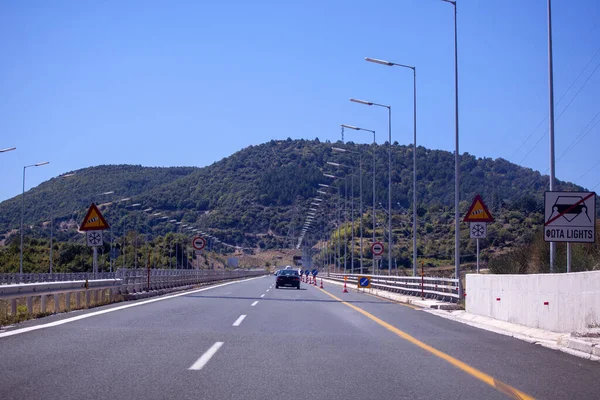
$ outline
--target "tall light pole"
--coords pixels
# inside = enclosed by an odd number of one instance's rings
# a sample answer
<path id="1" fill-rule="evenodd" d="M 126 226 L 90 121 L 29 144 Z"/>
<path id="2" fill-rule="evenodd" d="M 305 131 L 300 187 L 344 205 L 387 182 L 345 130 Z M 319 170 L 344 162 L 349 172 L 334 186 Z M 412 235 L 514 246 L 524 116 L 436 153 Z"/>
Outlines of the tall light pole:
<path id="1" fill-rule="evenodd" d="M 350 101 L 357 103 L 366 105 L 371 106 L 376 106 L 380 107 L 387 108 L 388 112 L 388 132 L 389 136 L 388 157 L 388 208 L 392 209 L 391 208 L 391 195 L 392 191 L 391 178 L 391 147 L 392 149 L 391 140 L 391 118 L 392 114 L 390 105 L 387 105 L 350 98 Z M 388 274 L 391 275 L 391 259 L 393 242 L 392 229 L 392 217 L 390 212 L 388 215 L 388 229 L 389 233 L 388 240 Z"/>
<path id="2" fill-rule="evenodd" d="M 353 166 L 350 166 L 338 163 L 332 162 L 327 162 L 328 165 L 334 166 L 340 168 L 346 168 L 350 169 L 350 173 L 352 181 L 352 187 L 351 191 L 352 193 L 351 202 L 352 206 L 351 215 L 351 231 L 352 229 L 351 238 L 352 243 L 351 254 L 351 273 L 354 274 L 354 246 L 355 242 L 354 237 L 354 204 L 353 200 L 354 186 L 353 184 L 354 180 L 353 175 L 354 177 L 354 170 Z M 361 244 L 361 251 L 362 249 L 362 242 Z M 362 254 L 361 259 L 362 261 Z M 346 185 L 346 179 L 345 182 Z M 345 237 L 346 240 L 346 234 Z"/>
<path id="3" fill-rule="evenodd" d="M 338 192 L 338 196 L 337 211 L 338 217 L 338 258 L 337 256 L 338 264 L 338 274 L 341 270 L 341 209 L 340 205 L 341 195 L 341 190 L 339 185 L 337 186 Z M 336 176 L 331 174 L 324 173 L 323 176 L 333 179 L 340 179 Z M 330 187 L 330 185 L 320 184 L 318 186 L 325 187 Z"/>
<path id="4" fill-rule="evenodd" d="M 53 229 L 55 221 L 55 216 L 53 210 L 50 223 L 50 241 L 49 264 L 49 273 L 52 274 L 53 272 Z M 74 173 L 68 173 L 70 174 L 65 174 L 58 177 L 60 179 L 73 176 L 76 174 Z"/>
<path id="5" fill-rule="evenodd" d="M 362 184 L 362 153 L 341 148 L 332 147 L 332 151 L 337 152 L 345 153 L 346 152 L 353 154 L 359 154 L 359 184 L 360 188 L 359 192 L 360 202 L 359 210 L 360 220 L 360 268 L 362 275 L 363 269 L 363 217 L 362 219 L 363 213 Z M 354 233 L 354 225 L 352 228 Z M 353 269 L 351 273 L 354 273 Z"/>
<path id="6" fill-rule="evenodd" d="M 555 184 L 555 158 L 554 135 L 554 101 L 553 78 L 553 57 L 552 36 L 551 13 L 551 0 L 548 0 L 547 5 L 548 33 L 548 58 L 549 80 L 549 129 L 550 143 L 549 141 L 550 149 L 550 175 L 549 190 L 554 192 Z M 550 242 L 550 273 L 554 273 L 554 266 L 556 247 L 556 242 Z M 567 243 L 568 250 L 570 250 L 570 243 Z M 570 263 L 570 257 L 567 257 L 568 263 Z"/>
<path id="7" fill-rule="evenodd" d="M 414 66 L 406 65 L 368 57 L 364 60 L 371 62 L 388 66 L 395 66 L 410 69 L 413 71 L 413 276 L 417 276 L 417 223 L 416 218 L 417 214 L 416 210 L 417 206 L 417 181 L 416 168 L 417 136 L 417 104 L 416 67 Z M 391 208 L 391 201 L 390 203 L 390 210 Z"/>
<path id="8" fill-rule="evenodd" d="M 459 299 L 463 299 L 463 290 L 460 275 L 460 218 L 459 214 L 460 184 L 459 148 L 459 125 L 458 102 L 458 63 L 457 40 L 457 3 L 453 0 L 441 0 L 443 1 L 452 4 L 454 8 L 454 34 L 455 66 L 455 276 L 458 281 L 459 293 Z"/>
<path id="9" fill-rule="evenodd" d="M 24 199 L 25 183 L 26 169 L 32 167 L 37 167 L 49 164 L 49 160 L 45 162 L 41 162 L 36 164 L 27 165 L 23 167 L 23 175 L 22 198 L 21 216 L 20 227 L 20 267 L 20 275 L 22 280 L 23 268 L 23 242 L 24 234 L 23 230 L 24 210 Z"/>
<path id="10" fill-rule="evenodd" d="M 373 167 L 372 171 L 373 181 L 373 200 L 372 198 L 373 204 L 372 211 L 373 235 L 372 233 L 373 239 L 373 243 L 375 243 L 375 185 L 375 174 L 376 156 L 375 152 L 376 140 L 376 131 L 345 124 L 340 125 L 345 128 L 354 130 L 359 131 L 364 131 L 368 132 L 373 133 Z M 375 265 L 376 263 L 375 256 L 373 253 L 373 274 L 375 274 Z"/>

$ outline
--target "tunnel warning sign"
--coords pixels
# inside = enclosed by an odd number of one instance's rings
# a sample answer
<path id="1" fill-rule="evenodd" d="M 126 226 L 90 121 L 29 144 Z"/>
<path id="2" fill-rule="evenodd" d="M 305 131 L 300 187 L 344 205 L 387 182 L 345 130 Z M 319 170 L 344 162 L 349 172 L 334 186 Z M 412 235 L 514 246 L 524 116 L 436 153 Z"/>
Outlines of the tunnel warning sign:
<path id="1" fill-rule="evenodd" d="M 544 236 L 545 241 L 550 242 L 586 242 L 591 243 L 595 241 L 595 228 L 596 194 L 593 192 L 545 192 L 545 213 Z"/>

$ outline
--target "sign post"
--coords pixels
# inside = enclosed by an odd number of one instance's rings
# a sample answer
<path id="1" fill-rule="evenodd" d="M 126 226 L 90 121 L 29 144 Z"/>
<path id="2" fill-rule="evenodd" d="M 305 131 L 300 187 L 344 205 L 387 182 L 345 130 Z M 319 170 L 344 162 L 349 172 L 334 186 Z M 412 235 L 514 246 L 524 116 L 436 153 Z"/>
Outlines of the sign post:
<path id="1" fill-rule="evenodd" d="M 93 248 L 93 270 L 94 278 L 97 278 L 98 268 L 98 255 L 97 251 L 98 247 L 103 245 L 103 241 L 102 230 L 109 229 L 109 225 L 95 204 L 96 203 L 92 203 L 85 216 L 84 219 L 79 228 L 80 231 L 86 232 L 86 237 L 88 246 Z"/>
<path id="2" fill-rule="evenodd" d="M 570 243 L 593 243 L 595 240 L 595 226 L 596 196 L 596 192 L 553 192 L 549 191 L 545 193 L 544 199 L 545 207 L 544 240 L 548 242 L 567 242 L 567 272 L 571 272 L 571 254 Z"/>
<path id="3" fill-rule="evenodd" d="M 476 239 L 477 248 L 476 255 L 477 274 L 480 272 L 479 253 L 480 255 L 479 246 L 479 239 L 484 239 L 487 235 L 487 223 L 495 220 L 479 194 L 477 194 L 474 199 L 463 221 L 470 223 L 470 239 Z"/>
<path id="4" fill-rule="evenodd" d="M 384 252 L 384 244 L 380 242 L 376 242 L 372 244 L 371 248 L 373 256 L 373 275 L 377 274 L 376 273 L 377 261 L 382 259 L 382 255 Z"/>

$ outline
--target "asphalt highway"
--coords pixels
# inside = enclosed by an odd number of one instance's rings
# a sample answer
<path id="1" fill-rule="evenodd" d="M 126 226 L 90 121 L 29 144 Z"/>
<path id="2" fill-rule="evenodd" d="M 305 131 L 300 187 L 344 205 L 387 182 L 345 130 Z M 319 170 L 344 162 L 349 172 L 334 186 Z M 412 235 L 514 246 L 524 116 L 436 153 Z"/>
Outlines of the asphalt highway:
<path id="1" fill-rule="evenodd" d="M 242 400 L 287 399 L 500 399 L 508 398 L 593 399 L 600 397 L 600 364 L 438 317 L 415 308 L 395 303 L 353 290 L 342 294 L 339 286 L 316 287 L 302 284 L 302 289 L 274 289 L 275 277 L 269 276 L 231 283 L 149 300 L 127 303 L 30 322 L 23 328 L 0 333 L 0 399 L 238 399 Z"/>

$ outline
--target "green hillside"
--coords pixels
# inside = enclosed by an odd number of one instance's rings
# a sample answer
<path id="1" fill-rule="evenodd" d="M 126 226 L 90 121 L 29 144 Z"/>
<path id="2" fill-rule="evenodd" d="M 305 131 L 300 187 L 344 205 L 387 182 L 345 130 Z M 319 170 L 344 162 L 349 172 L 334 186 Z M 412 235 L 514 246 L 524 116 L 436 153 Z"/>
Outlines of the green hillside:
<path id="1" fill-rule="evenodd" d="M 358 156 L 332 151 L 333 145 L 363 154 L 363 211 L 364 237 L 372 236 L 372 159 L 375 152 L 377 238 L 383 238 L 387 203 L 387 146 L 324 143 L 317 140 L 295 140 L 287 139 L 248 147 L 222 160 L 204 168 L 187 167 L 155 168 L 126 165 L 97 166 L 75 171 L 73 176 L 54 178 L 26 192 L 25 232 L 29 240 L 45 240 L 49 237 L 50 221 L 54 220 L 54 231 L 58 241 L 83 243 L 83 237 L 75 230 L 90 202 L 107 203 L 101 208 L 112 227 L 114 236 L 117 240 L 136 230 L 150 243 L 164 241 L 166 233 L 184 232 L 172 219 L 197 227 L 212 234 L 225 243 L 257 249 L 293 247 L 320 182 L 334 185 L 331 196 L 326 196 L 307 241 L 312 244 L 331 234 L 337 223 L 334 217 L 338 199 L 336 185 L 341 185 L 341 194 L 345 193 L 342 179 L 335 181 L 323 176 L 323 171 L 343 178 L 350 172 L 325 164 L 330 161 L 358 168 Z M 501 159 L 477 158 L 466 153 L 461 156 L 461 216 L 465 213 L 474 195 L 480 193 L 497 219 L 488 229 L 488 238 L 482 242 L 485 257 L 531 240 L 543 225 L 543 194 L 548 186 L 548 177 Z M 454 158 L 453 153 L 419 147 L 417 153 L 418 242 L 420 256 L 432 264 L 442 264 L 452 260 L 454 252 Z M 398 266 L 409 266 L 412 252 L 412 146 L 393 145 L 392 178 L 394 257 Z M 0 204 L 0 240 L 13 244 L 18 235 L 21 197 L 17 196 Z M 472 259 L 474 243 L 468 240 L 467 224 L 463 224 L 465 262 Z M 359 178 L 354 175 L 355 232 L 358 236 Z M 574 184 L 557 181 L 558 190 L 584 190 Z M 14 264 L 10 256 L 3 264 Z M 132 200 L 119 202 L 124 197 Z M 101 195 L 110 190 L 113 194 Z"/>

